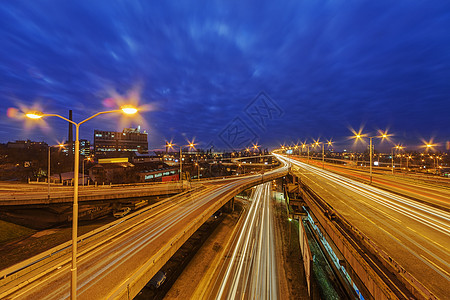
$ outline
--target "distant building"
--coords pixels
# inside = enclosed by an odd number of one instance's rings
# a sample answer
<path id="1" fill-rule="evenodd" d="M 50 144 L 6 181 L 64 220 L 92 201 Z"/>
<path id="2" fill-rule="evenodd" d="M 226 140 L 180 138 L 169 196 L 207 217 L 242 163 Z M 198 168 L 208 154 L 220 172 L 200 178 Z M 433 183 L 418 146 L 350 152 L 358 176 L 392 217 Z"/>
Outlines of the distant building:
<path id="1" fill-rule="evenodd" d="M 155 162 L 159 162 L 163 160 L 161 156 L 152 151 L 147 151 L 149 152 L 135 152 L 133 157 L 131 158 L 131 162 L 135 164 L 140 163 Z"/>
<path id="2" fill-rule="evenodd" d="M 90 155 L 90 141 L 85 139 L 80 139 L 79 142 L 79 149 L 80 155 L 82 155 L 86 157 Z M 65 148 L 62 151 L 65 153 L 69 153 L 70 149 L 70 142 L 69 145 Z M 76 152 L 75 151 L 75 146 L 73 141 L 72 146 L 72 153 Z"/>
<path id="3" fill-rule="evenodd" d="M 144 153 L 142 152 L 148 151 L 148 133 L 140 131 L 140 127 L 136 128 L 125 128 L 122 132 L 118 132 L 94 130 L 94 152 L 96 156 L 131 156 L 135 152 Z"/>
<path id="4" fill-rule="evenodd" d="M 43 142 L 36 142 L 28 140 L 18 140 L 14 142 L 8 142 L 7 144 L 7 148 L 20 149 L 47 149 L 48 147 L 47 143 Z"/>
<path id="5" fill-rule="evenodd" d="M 178 168 L 171 167 L 161 162 L 142 162 L 135 165 L 128 162 L 117 162 L 105 163 L 95 165 L 89 169 L 89 176 L 92 181 L 99 184 L 120 183 L 151 182 L 155 182 L 176 181 L 179 179 Z"/>

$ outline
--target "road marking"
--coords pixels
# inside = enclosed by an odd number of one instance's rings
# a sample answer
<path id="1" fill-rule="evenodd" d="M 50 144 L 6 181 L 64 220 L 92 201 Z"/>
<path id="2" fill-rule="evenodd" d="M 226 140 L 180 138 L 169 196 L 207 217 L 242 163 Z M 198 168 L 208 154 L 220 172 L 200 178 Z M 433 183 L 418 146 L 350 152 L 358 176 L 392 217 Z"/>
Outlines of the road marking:
<path id="1" fill-rule="evenodd" d="M 437 245 L 445 250 L 446 250 L 446 248 L 437 242 L 431 239 L 426 236 L 425 236 L 418 232 L 407 226 L 406 226 L 408 229 L 414 232 L 424 238 L 433 243 Z"/>
<path id="2" fill-rule="evenodd" d="M 433 265 L 448 276 L 450 277 L 450 273 L 449 273 L 433 262 L 426 257 L 421 254 L 420 255 L 420 256 L 427 260 L 427 261 Z"/>

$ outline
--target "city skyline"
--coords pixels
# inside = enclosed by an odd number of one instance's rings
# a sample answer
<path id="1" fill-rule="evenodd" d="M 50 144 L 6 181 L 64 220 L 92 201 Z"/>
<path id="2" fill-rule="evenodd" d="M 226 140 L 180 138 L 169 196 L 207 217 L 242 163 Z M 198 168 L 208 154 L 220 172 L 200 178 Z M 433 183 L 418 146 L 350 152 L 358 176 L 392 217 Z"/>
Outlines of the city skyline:
<path id="1" fill-rule="evenodd" d="M 267 148 L 319 138 L 339 141 L 352 135 L 351 129 L 358 130 L 364 125 L 364 133 L 375 133 L 379 130 L 390 130 L 396 142 L 416 147 L 432 140 L 444 151 L 450 138 L 450 133 L 445 123 L 448 118 L 450 89 L 446 78 L 450 78 L 450 37 L 448 33 L 450 5 L 442 1 L 434 4 L 384 1 L 374 3 L 366 1 L 349 5 L 343 1 L 306 3 L 286 2 L 279 4 L 267 3 L 255 9 L 257 3 L 192 5 L 182 4 L 139 2 L 110 6 L 104 3 L 60 3 L 56 5 L 46 1 L 38 3 L 3 3 L 0 7 L 0 34 L 4 43 L 0 53 L 0 75 L 3 84 L 0 88 L 0 142 L 28 139 L 54 144 L 67 137 L 67 123 L 60 120 L 47 118 L 39 126 L 23 119 L 21 111 L 37 109 L 66 116 L 71 108 L 76 122 L 100 111 L 117 108 L 122 104 L 131 102 L 141 108 L 139 118 L 124 118 L 114 115 L 97 118 L 80 127 L 80 138 L 92 140 L 94 130 L 120 131 L 124 128 L 141 126 L 148 131 L 150 149 L 163 147 L 166 140 L 181 142 L 195 138 L 205 150 L 212 145 L 219 149 L 231 148 L 240 149 L 240 145 L 257 142 Z M 236 139 L 236 131 L 244 133 Z"/>

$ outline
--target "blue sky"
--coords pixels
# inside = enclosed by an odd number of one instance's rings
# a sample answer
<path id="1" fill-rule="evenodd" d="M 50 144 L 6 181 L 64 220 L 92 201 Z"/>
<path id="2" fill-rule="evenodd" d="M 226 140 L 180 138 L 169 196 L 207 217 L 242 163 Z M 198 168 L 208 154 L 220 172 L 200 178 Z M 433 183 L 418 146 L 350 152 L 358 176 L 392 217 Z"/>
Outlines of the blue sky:
<path id="1" fill-rule="evenodd" d="M 80 121 L 99 111 L 108 110 L 128 101 L 138 103 L 143 108 L 137 118 L 124 120 L 121 116 L 113 114 L 91 120 L 81 126 L 81 138 L 93 139 L 93 129 L 120 130 L 125 126 L 140 126 L 148 131 L 150 148 L 160 148 L 166 139 L 182 144 L 194 137 L 201 147 L 236 147 L 256 141 L 268 147 L 293 141 L 332 138 L 344 147 L 351 128 L 358 129 L 364 125 L 364 132 L 374 133 L 379 129 L 388 129 L 395 134 L 392 140 L 412 147 L 432 138 L 442 144 L 449 140 L 450 80 L 450 1 L 341 1 L 332 1 L 160 1 L 13 1 L 0 3 L 0 113 L 0 142 L 19 139 L 44 140 L 51 144 L 67 138 L 67 122 L 50 117 L 37 126 L 25 121 L 20 111 L 39 108 L 44 111 L 67 116 L 69 108 L 73 110 L 75 121 Z"/>

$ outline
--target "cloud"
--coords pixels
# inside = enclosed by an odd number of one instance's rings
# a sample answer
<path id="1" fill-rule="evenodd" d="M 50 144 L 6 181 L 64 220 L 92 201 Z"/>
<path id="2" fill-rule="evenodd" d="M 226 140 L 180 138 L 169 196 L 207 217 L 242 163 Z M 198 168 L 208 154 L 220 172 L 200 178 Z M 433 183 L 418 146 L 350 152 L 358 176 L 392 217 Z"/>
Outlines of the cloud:
<path id="1" fill-rule="evenodd" d="M 159 110 L 143 115 L 156 136 L 174 136 L 182 140 L 181 132 L 192 133 L 200 142 L 214 140 L 227 123 L 242 114 L 247 104 L 262 90 L 266 91 L 285 112 L 284 117 L 259 134 L 263 143 L 271 145 L 281 140 L 327 136 L 339 137 L 348 135 L 347 125 L 365 123 L 370 128 L 391 127 L 393 131 L 406 132 L 413 130 L 424 136 L 437 131 L 437 136 L 448 140 L 450 134 L 441 123 L 448 118 L 450 89 L 450 35 L 449 4 L 403 1 L 363 1 L 352 3 L 345 1 L 316 1 L 310 2 L 288 1 L 282 3 L 266 2 L 225 3 L 210 1 L 195 4 L 188 3 L 137 1 L 130 3 L 85 2 L 59 3 L 41 1 L 37 3 L 16 2 L 2 3 L 0 7 L 0 36 L 2 40 L 0 51 L 0 109 L 6 113 L 12 98 L 30 104 L 38 100 L 46 102 L 46 108 L 65 115 L 70 108 L 79 120 L 103 109 L 102 103 L 112 88 L 123 95 L 138 84 L 141 88 L 141 100 L 145 103 L 158 103 Z M 84 125 L 83 136 L 92 139 L 93 129 L 118 130 L 117 123 L 95 119 Z M 15 139 L 15 131 L 0 135 L 2 142 Z M 64 125 L 51 133 L 64 138 L 67 134 Z M 3 117 L 0 124 L 11 126 L 11 120 Z M 411 143 L 417 138 L 410 136 Z"/>

